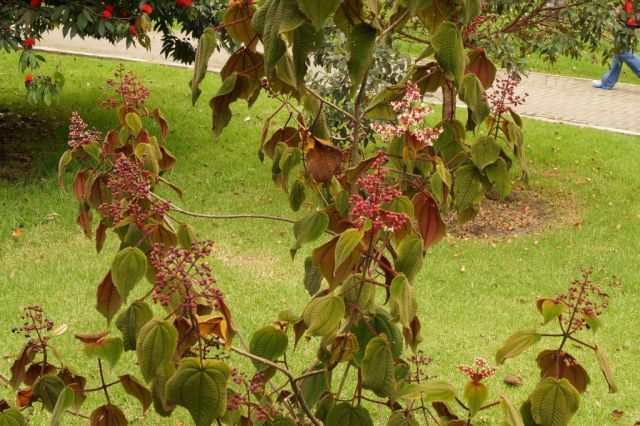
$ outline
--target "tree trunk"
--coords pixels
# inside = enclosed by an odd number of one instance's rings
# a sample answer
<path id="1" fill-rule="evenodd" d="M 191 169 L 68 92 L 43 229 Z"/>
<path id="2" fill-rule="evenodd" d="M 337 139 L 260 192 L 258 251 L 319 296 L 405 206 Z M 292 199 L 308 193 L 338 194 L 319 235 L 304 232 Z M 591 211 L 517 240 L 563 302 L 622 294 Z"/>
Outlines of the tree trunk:
<path id="1" fill-rule="evenodd" d="M 455 120 L 456 110 L 456 103 L 457 95 L 456 90 L 452 82 L 446 82 L 442 89 L 443 98 L 442 120 L 446 122 L 451 122 Z"/>

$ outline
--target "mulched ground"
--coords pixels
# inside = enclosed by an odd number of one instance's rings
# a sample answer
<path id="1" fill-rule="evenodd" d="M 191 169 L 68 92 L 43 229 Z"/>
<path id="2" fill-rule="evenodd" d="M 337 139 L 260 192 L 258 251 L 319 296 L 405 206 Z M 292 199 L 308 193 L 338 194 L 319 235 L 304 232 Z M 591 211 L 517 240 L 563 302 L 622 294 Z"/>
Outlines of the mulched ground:
<path id="1" fill-rule="evenodd" d="M 560 212 L 557 201 L 544 198 L 542 194 L 530 188 L 520 187 L 514 187 L 512 193 L 502 202 L 490 193 L 481 204 L 480 212 L 475 219 L 462 225 L 458 224 L 454 211 L 445 216 L 450 235 L 459 238 L 501 239 L 529 235 L 540 231 L 551 224 L 558 224 L 558 218 L 562 215 L 562 223 L 570 222 L 576 217 L 575 212 Z"/>
<path id="2" fill-rule="evenodd" d="M 12 181 L 22 179 L 30 176 L 33 169 L 33 156 L 42 151 L 35 148 L 39 142 L 43 143 L 49 139 L 53 130 L 53 124 L 41 118 L 37 114 L 23 115 L 0 107 L 0 179 Z"/>

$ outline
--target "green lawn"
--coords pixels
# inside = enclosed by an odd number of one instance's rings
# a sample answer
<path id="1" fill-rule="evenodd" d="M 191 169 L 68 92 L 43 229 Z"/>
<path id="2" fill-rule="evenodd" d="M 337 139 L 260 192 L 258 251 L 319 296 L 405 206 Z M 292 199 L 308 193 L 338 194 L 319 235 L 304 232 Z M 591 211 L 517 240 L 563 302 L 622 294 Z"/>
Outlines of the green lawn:
<path id="1" fill-rule="evenodd" d="M 435 360 L 428 372 L 461 385 L 465 382 L 455 366 L 481 356 L 492 359 L 496 349 L 511 332 L 540 323 L 535 307 L 536 296 L 561 292 L 577 274 L 580 266 L 593 266 L 602 281 L 621 280 L 622 288 L 610 288 L 611 308 L 604 316 L 606 326 L 596 338 L 608 352 L 616 370 L 620 393 L 609 394 L 592 355 L 575 347 L 569 348 L 591 374 L 591 385 L 572 424 L 581 425 L 631 424 L 640 418 L 640 369 L 640 331 L 635 323 L 640 299 L 636 269 L 640 259 L 640 175 L 638 171 L 640 148 L 637 138 L 526 120 L 532 186 L 554 201 L 558 219 L 536 235 L 497 241 L 447 239 L 430 251 L 417 286 L 425 340 L 422 349 Z M 96 368 L 82 356 L 72 333 L 102 330 L 106 324 L 93 309 L 96 286 L 107 269 L 115 249 L 115 238 L 110 239 L 102 255 L 96 255 L 91 242 L 86 240 L 74 223 L 75 207 L 71 196 L 57 188 L 54 171 L 58 155 L 66 149 L 67 117 L 77 109 L 88 122 L 104 130 L 113 124 L 111 115 L 100 110 L 94 99 L 105 96 L 104 82 L 117 66 L 116 62 L 47 54 L 47 71 L 58 64 L 68 78 L 61 105 L 48 110 L 25 106 L 16 55 L 1 55 L 0 60 L 0 106 L 42 116 L 52 123 L 54 135 L 39 139 L 33 130 L 33 141 L 17 147 L 34 156 L 33 175 L 17 182 L 0 180 L 0 333 L 0 355 L 15 354 L 23 342 L 10 331 L 22 306 L 39 303 L 57 323 L 68 323 L 70 331 L 56 339 L 68 365 L 88 374 L 90 387 L 96 384 Z M 256 155 L 263 118 L 270 112 L 270 102 L 263 97 L 251 110 L 235 105 L 233 122 L 218 141 L 211 138 L 209 109 L 205 98 L 191 108 L 188 88 L 189 70 L 133 63 L 126 65 L 137 72 L 152 90 L 149 106 L 161 106 L 170 124 L 170 148 L 180 160 L 170 178 L 185 188 L 184 206 L 193 211 L 222 213 L 249 212 L 291 216 L 285 196 L 272 184 L 269 164 L 261 164 Z M 286 306 L 301 311 L 308 299 L 302 284 L 302 255 L 291 261 L 288 250 L 294 238 L 289 226 L 273 222 L 249 221 L 239 223 L 193 220 L 201 236 L 217 242 L 212 264 L 240 328 L 247 334 L 271 320 Z M 522 401 L 539 379 L 533 350 L 516 359 L 508 361 L 489 382 L 493 396 L 506 391 L 514 401 Z M 139 415 L 139 407 L 120 392 L 114 393 L 116 403 L 124 403 L 129 419 Z M 523 375 L 524 386 L 510 390 L 500 382 L 503 375 Z M 164 421 L 151 413 L 144 424 L 174 424 L 181 419 L 191 424 L 183 410 L 175 418 Z M 122 374 L 135 358 L 127 353 L 111 375 Z M 205 81 L 204 95 L 211 94 L 219 80 L 216 76 Z M 298 347 L 299 354 L 314 355 L 316 341 Z M 22 225 L 23 236 L 15 242 L 11 237 L 11 228 Z M 0 385 L 0 398 L 14 399 L 9 389 Z M 0 373 L 7 375 L 11 363 L 0 359 Z M 613 409 L 625 412 L 618 423 L 610 415 Z M 577 212 L 579 219 L 563 220 L 569 211 Z M 32 423 L 46 424 L 41 416 Z M 487 424 L 498 424 L 494 416 Z"/>

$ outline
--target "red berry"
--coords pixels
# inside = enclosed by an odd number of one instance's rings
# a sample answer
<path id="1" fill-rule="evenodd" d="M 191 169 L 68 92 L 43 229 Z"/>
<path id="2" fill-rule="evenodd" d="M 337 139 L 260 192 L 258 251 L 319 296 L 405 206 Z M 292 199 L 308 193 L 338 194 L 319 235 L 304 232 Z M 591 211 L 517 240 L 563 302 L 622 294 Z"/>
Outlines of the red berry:
<path id="1" fill-rule="evenodd" d="M 106 6 L 105 4 L 104 10 L 111 12 L 112 15 L 115 11 L 115 9 L 113 5 L 111 4 L 107 4 Z"/>
<path id="2" fill-rule="evenodd" d="M 138 32 L 136 28 L 135 24 L 131 24 L 129 28 L 130 28 L 130 32 L 132 36 L 137 36 L 138 34 Z"/>
<path id="3" fill-rule="evenodd" d="M 105 19 L 110 19 L 112 17 L 113 13 L 105 8 L 102 13 L 102 17 Z"/>
<path id="4" fill-rule="evenodd" d="M 30 6 L 34 8 L 40 7 L 42 0 L 30 0 Z"/>
<path id="5" fill-rule="evenodd" d="M 177 6 L 187 7 L 187 8 L 191 7 L 192 0 L 177 0 L 176 2 Z"/>
<path id="6" fill-rule="evenodd" d="M 30 84 L 33 80 L 33 76 L 30 74 L 26 74 L 25 78 L 25 82 L 26 84 Z"/>
<path id="7" fill-rule="evenodd" d="M 28 48 L 30 48 L 34 46 L 35 45 L 35 41 L 34 39 L 29 37 L 24 41 L 24 45 Z"/>
<path id="8" fill-rule="evenodd" d="M 151 6 L 150 5 L 145 3 L 145 4 L 141 6 L 140 10 L 142 10 L 140 11 L 149 15 L 151 14 L 153 10 Z"/>

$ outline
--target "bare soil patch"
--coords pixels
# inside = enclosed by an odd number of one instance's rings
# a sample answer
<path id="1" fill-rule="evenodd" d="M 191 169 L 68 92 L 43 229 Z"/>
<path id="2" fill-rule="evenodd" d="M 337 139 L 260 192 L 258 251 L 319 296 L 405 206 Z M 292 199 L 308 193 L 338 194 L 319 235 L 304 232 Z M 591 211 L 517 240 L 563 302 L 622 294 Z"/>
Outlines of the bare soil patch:
<path id="1" fill-rule="evenodd" d="M 457 223 L 456 216 L 453 212 L 445 216 L 445 221 L 448 226 L 450 235 L 459 238 L 499 239 L 530 235 L 551 227 L 570 225 L 579 226 L 577 208 L 572 203 L 560 202 L 560 198 L 544 194 L 536 189 L 519 186 L 514 187 L 510 195 L 502 201 L 494 194 L 488 194 L 481 204 L 478 216 L 473 220 L 461 225 Z"/>
<path id="2" fill-rule="evenodd" d="M 32 175 L 35 156 L 42 155 L 42 150 L 45 143 L 50 137 L 54 128 L 53 123 L 40 117 L 36 113 L 25 115 L 2 108 L 0 108 L 0 179 L 12 181 L 26 178 Z"/>

